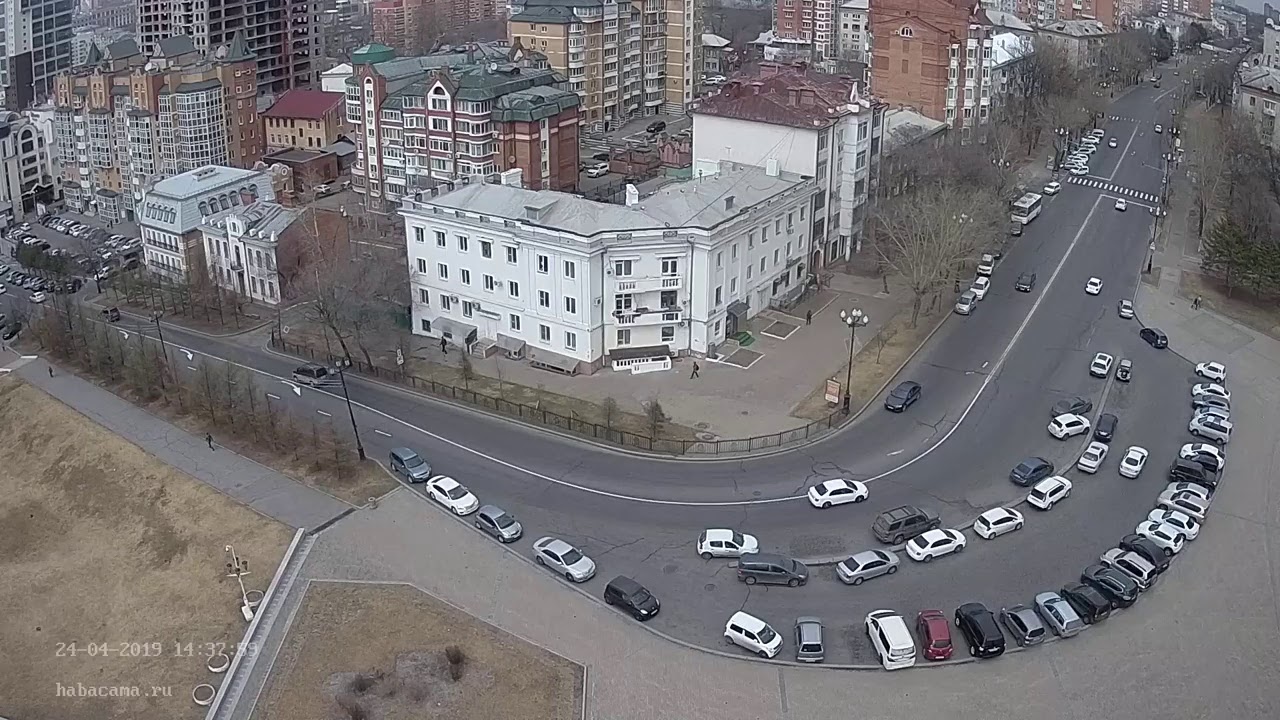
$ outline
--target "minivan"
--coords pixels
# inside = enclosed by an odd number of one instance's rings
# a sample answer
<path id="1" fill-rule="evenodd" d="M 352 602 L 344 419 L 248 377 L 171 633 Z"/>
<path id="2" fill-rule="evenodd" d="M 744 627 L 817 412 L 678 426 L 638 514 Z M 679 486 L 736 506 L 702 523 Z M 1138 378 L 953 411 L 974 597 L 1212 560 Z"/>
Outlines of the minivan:
<path id="1" fill-rule="evenodd" d="M 620 575 L 616 577 L 607 584 L 604 591 L 604 599 L 607 605 L 623 608 L 637 620 L 642 622 L 650 619 L 658 614 L 660 607 L 659 601 L 644 587 L 629 577 Z"/>
<path id="2" fill-rule="evenodd" d="M 313 363 L 307 363 L 295 369 L 292 374 L 293 380 L 298 383 L 311 386 L 318 386 L 330 380 L 334 373 L 331 369 L 321 365 Z"/>
<path id="3" fill-rule="evenodd" d="M 969 315 L 977 302 L 977 296 L 970 290 L 966 290 L 960 296 L 954 306 L 954 312 L 963 315 Z"/>
<path id="4" fill-rule="evenodd" d="M 781 650 L 783 643 L 781 636 L 763 621 L 745 612 L 740 611 L 734 613 L 726 624 L 724 635 L 727 642 L 747 649 L 766 659 L 775 657 Z"/>
<path id="5" fill-rule="evenodd" d="M 877 610 L 868 614 L 865 621 L 867 632 L 883 667 L 887 670 L 893 670 L 911 667 L 915 664 L 917 653 L 915 644 L 904 620 L 891 610 Z"/>
<path id="6" fill-rule="evenodd" d="M 405 477 L 412 483 L 425 482 L 432 476 L 432 468 L 422 457 L 412 450 L 404 447 L 397 447 L 390 450 L 389 459 L 392 471 Z"/>
<path id="7" fill-rule="evenodd" d="M 758 583 L 771 584 L 783 584 L 793 587 L 806 584 L 809 576 L 808 568 L 803 564 L 791 558 L 771 553 L 751 553 L 740 557 L 737 564 L 737 577 L 750 586 Z"/>

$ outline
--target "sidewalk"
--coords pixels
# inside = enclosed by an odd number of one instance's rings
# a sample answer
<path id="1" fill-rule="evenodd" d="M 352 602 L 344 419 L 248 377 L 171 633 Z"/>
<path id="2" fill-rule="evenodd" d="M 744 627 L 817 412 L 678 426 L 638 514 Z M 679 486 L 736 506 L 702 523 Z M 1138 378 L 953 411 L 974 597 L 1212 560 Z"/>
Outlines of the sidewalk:
<path id="1" fill-rule="evenodd" d="M 25 380 L 160 459 L 272 518 L 295 528 L 315 528 L 349 510 L 349 505 L 220 446 L 212 452 L 203 438 L 196 437 L 105 390 L 68 372 L 57 371 L 53 377 L 48 376 L 47 363 L 41 360 L 23 363 L 14 371 Z M 2 362 L 8 363 L 18 357 L 6 354 Z"/>

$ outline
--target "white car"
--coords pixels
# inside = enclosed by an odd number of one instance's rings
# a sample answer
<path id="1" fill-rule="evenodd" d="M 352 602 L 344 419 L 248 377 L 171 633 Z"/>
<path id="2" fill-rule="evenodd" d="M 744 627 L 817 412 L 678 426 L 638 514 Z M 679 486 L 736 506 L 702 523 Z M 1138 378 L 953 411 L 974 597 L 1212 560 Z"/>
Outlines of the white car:
<path id="1" fill-rule="evenodd" d="M 1082 176 L 1088 174 L 1088 169 L 1085 167 L 1075 166 L 1068 169 L 1069 173 L 1074 176 Z"/>
<path id="2" fill-rule="evenodd" d="M 1109 139 L 1108 144 L 1109 148 L 1118 148 L 1118 142 L 1116 138 L 1113 137 Z"/>
<path id="3" fill-rule="evenodd" d="M 1077 468 L 1082 471 L 1088 473 L 1095 473 L 1099 470 L 1107 455 L 1109 448 L 1106 444 L 1095 441 L 1088 445 L 1077 462 Z"/>
<path id="4" fill-rule="evenodd" d="M 1167 490 L 1162 492 L 1157 501 L 1157 506 L 1165 510 L 1176 511 L 1188 516 L 1197 522 L 1203 523 L 1209 510 L 1210 501 L 1205 498 L 1190 492 L 1171 492 Z"/>
<path id="5" fill-rule="evenodd" d="M 1024 519 L 1021 513 L 1010 508 L 1000 507 L 983 512 L 975 522 L 973 528 L 976 534 L 985 539 L 989 540 L 1022 528 Z"/>
<path id="6" fill-rule="evenodd" d="M 1130 446 L 1126 451 L 1119 464 L 1119 472 L 1123 477 L 1130 478 L 1137 478 L 1141 473 L 1149 455 L 1147 450 L 1139 446 Z"/>
<path id="7" fill-rule="evenodd" d="M 38 304 L 46 302 L 47 297 L 45 293 L 40 291 L 37 291 L 30 296 L 30 302 Z"/>
<path id="8" fill-rule="evenodd" d="M 1199 395 L 1206 395 L 1215 396 L 1230 401 L 1231 397 L 1230 391 L 1220 384 L 1214 383 L 1200 383 L 1193 386 L 1191 390 L 1192 397 Z"/>
<path id="9" fill-rule="evenodd" d="M 883 609 L 873 611 L 865 617 L 865 627 L 871 642 L 885 670 L 896 670 L 910 667 L 915 664 L 918 652 L 909 630 L 903 618 L 892 610 Z"/>
<path id="10" fill-rule="evenodd" d="M 1042 194 L 1051 196 L 1057 194 L 1061 188 L 1061 183 L 1054 181 L 1046 185 L 1043 189 Z"/>
<path id="11" fill-rule="evenodd" d="M 1103 282 L 1100 278 L 1092 277 L 1086 282 L 1085 292 L 1090 295 L 1099 295 L 1103 286 Z"/>
<path id="12" fill-rule="evenodd" d="M 1195 540 L 1200 530 L 1200 523 L 1180 511 L 1156 508 L 1148 514 L 1148 521 L 1167 524 L 1174 528 L 1188 540 Z"/>
<path id="13" fill-rule="evenodd" d="M 1134 307 L 1131 300 L 1121 300 L 1118 305 L 1118 314 L 1121 319 L 1134 319 Z"/>
<path id="14" fill-rule="evenodd" d="M 708 560 L 714 557 L 725 558 L 737 558 L 744 554 L 748 554 L 758 552 L 758 541 L 754 536 L 740 533 L 727 529 L 706 529 L 699 537 L 697 545 L 697 552 L 703 559 Z"/>
<path id="15" fill-rule="evenodd" d="M 1210 489 L 1193 482 L 1171 482 L 1166 487 L 1162 494 L 1188 494 L 1195 495 L 1207 501 L 1211 498 L 1211 493 Z"/>
<path id="16" fill-rule="evenodd" d="M 1056 417 L 1048 424 L 1048 432 L 1057 439 L 1064 440 L 1088 432 L 1091 426 L 1088 419 L 1080 415 L 1068 413 Z"/>
<path id="17" fill-rule="evenodd" d="M 548 568 L 572 582 L 579 583 L 586 582 L 595 576 L 596 568 L 594 561 L 570 544 L 560 539 L 548 536 L 540 538 L 533 543 L 534 558 L 538 565 Z"/>
<path id="18" fill-rule="evenodd" d="M 1070 481 L 1060 476 L 1051 476 L 1033 486 L 1027 497 L 1028 504 L 1041 510 L 1050 510 L 1058 502 L 1070 496 L 1072 485 Z"/>
<path id="19" fill-rule="evenodd" d="M 1114 360 L 1113 356 L 1100 352 L 1095 355 L 1090 365 L 1089 371 L 1091 376 L 1099 378 L 1106 378 L 1109 376 Z"/>
<path id="20" fill-rule="evenodd" d="M 994 270 L 995 258 L 989 254 L 984 254 L 981 258 L 977 267 L 977 276 L 991 276 Z"/>
<path id="21" fill-rule="evenodd" d="M 1221 384 L 1225 382 L 1227 372 L 1225 366 L 1217 362 L 1206 362 L 1196 365 L 1195 372 L 1197 375 L 1206 379 L 1213 383 Z"/>
<path id="22" fill-rule="evenodd" d="M 7 291 L 6 287 L 2 284 L 0 284 L 0 295 L 4 295 Z"/>
<path id="23" fill-rule="evenodd" d="M 765 622 L 744 612 L 736 612 L 726 623 L 724 636 L 727 643 L 740 646 L 764 658 L 773 658 L 779 653 L 783 645 L 782 637 Z"/>
<path id="24" fill-rule="evenodd" d="M 1116 211 L 1127 211 L 1127 202 L 1124 198 L 1120 198 L 1116 200 L 1114 207 Z"/>
<path id="25" fill-rule="evenodd" d="M 976 278 L 971 286 L 970 291 L 974 293 L 978 300 L 983 300 L 990 287 L 990 278 L 983 276 L 981 276 Z"/>
<path id="26" fill-rule="evenodd" d="M 425 487 L 428 496 L 459 516 L 464 516 L 476 511 L 480 505 L 478 499 L 465 487 L 449 476 L 437 475 L 428 480 Z"/>
<path id="27" fill-rule="evenodd" d="M 1179 458 L 1189 460 L 1199 460 L 1204 457 L 1203 463 L 1212 465 L 1217 472 L 1221 472 L 1225 467 L 1225 454 L 1222 449 L 1215 445 L 1206 443 L 1187 443 L 1180 448 Z"/>
<path id="28" fill-rule="evenodd" d="M 962 551 L 966 545 L 966 539 L 962 533 L 953 529 L 932 529 L 910 540 L 906 545 L 906 553 L 914 560 L 927 563 L 934 558 Z"/>
<path id="29" fill-rule="evenodd" d="M 866 484 L 857 480 L 834 479 L 825 481 L 809 488 L 807 495 L 810 503 L 816 508 L 828 508 L 834 505 L 849 503 L 861 503 L 869 497 L 869 490 Z"/>
<path id="30" fill-rule="evenodd" d="M 1138 524 L 1135 533 L 1151 541 L 1161 548 L 1165 555 L 1169 557 L 1180 552 L 1184 545 L 1185 535 L 1175 527 L 1167 524 L 1148 520 Z"/>
<path id="31" fill-rule="evenodd" d="M 1219 420 L 1225 420 L 1229 421 L 1231 418 L 1230 409 L 1207 406 L 1196 409 L 1193 419 L 1198 418 L 1206 419 L 1215 418 Z"/>
<path id="32" fill-rule="evenodd" d="M 1160 134 L 1163 130 L 1162 125 L 1158 124 L 1157 123 L 1154 127 L 1154 129 L 1155 133 Z"/>

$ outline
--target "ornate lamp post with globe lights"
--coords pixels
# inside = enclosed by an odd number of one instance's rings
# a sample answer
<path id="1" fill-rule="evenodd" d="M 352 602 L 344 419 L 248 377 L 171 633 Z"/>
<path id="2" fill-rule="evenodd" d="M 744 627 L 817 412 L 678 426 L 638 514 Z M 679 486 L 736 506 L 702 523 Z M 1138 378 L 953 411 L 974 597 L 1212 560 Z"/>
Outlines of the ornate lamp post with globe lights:
<path id="1" fill-rule="evenodd" d="M 845 415 L 849 415 L 851 408 L 851 382 L 852 366 L 856 343 L 856 329 L 861 326 L 866 326 L 870 318 L 860 309 L 855 308 L 851 310 L 840 310 L 840 319 L 850 328 L 850 338 L 849 361 L 846 377 L 843 400 L 843 411 Z"/>

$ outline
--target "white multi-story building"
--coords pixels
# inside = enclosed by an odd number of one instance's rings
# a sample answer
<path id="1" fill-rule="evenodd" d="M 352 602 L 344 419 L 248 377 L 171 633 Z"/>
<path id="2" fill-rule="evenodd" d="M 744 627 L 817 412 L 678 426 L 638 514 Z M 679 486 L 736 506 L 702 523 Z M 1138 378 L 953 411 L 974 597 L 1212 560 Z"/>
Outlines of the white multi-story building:
<path id="1" fill-rule="evenodd" d="M 1272 19 L 1268 18 L 1264 21 L 1262 55 L 1265 65 L 1274 68 L 1280 68 L 1280 27 L 1276 26 Z"/>
<path id="2" fill-rule="evenodd" d="M 422 192 L 404 207 L 414 332 L 463 345 L 474 352 L 494 346 L 543 366 L 566 372 L 590 372 L 606 364 L 619 368 L 641 362 L 666 363 L 671 355 L 711 355 L 743 323 L 777 300 L 802 291 L 808 275 L 812 234 L 809 214 L 817 182 L 778 170 L 777 162 L 766 168 L 720 163 L 719 172 L 666 187 L 642 199 L 629 187 L 627 205 L 604 204 L 561 192 L 535 192 L 508 184 L 469 183 Z"/>
<path id="3" fill-rule="evenodd" d="M 144 194 L 137 208 L 136 219 L 144 246 L 144 256 L 148 270 L 175 280 L 186 280 L 190 271 L 205 268 L 203 227 L 210 221 L 245 209 L 259 202 L 274 202 L 275 196 L 270 176 L 266 172 L 219 166 L 209 166 L 161 180 Z"/>
<path id="4" fill-rule="evenodd" d="M 56 200 L 59 188 L 47 141 L 39 126 L 31 120 L 17 113 L 0 112 L 0 228 L 22 220 L 25 216 L 36 214 L 40 205 L 48 205 Z"/>
<path id="5" fill-rule="evenodd" d="M 756 81 L 749 78 L 731 80 L 718 95 L 706 99 L 692 110 L 694 174 L 698 174 L 704 164 L 731 161 L 763 167 L 776 160 L 783 171 L 817 178 L 818 189 L 809 215 L 815 250 L 810 266 L 814 271 L 830 262 L 848 259 L 860 249 L 865 205 L 881 150 L 884 105 L 857 95 L 857 83 L 847 77 L 764 65 Z"/>
<path id="6" fill-rule="evenodd" d="M 869 21 L 869 0 L 844 0 L 837 9 L 836 20 L 837 30 L 834 36 L 836 43 L 834 54 L 839 59 L 869 64 L 871 57 L 871 37 Z"/>
<path id="7" fill-rule="evenodd" d="M 220 286 L 250 300 L 269 306 L 279 305 L 283 297 L 277 262 L 277 251 L 281 243 L 293 241 L 287 234 L 297 217 L 297 212 L 271 202 L 258 202 L 246 207 L 236 207 L 224 213 L 213 214 L 204 218 L 200 228 L 209 277 Z"/>

